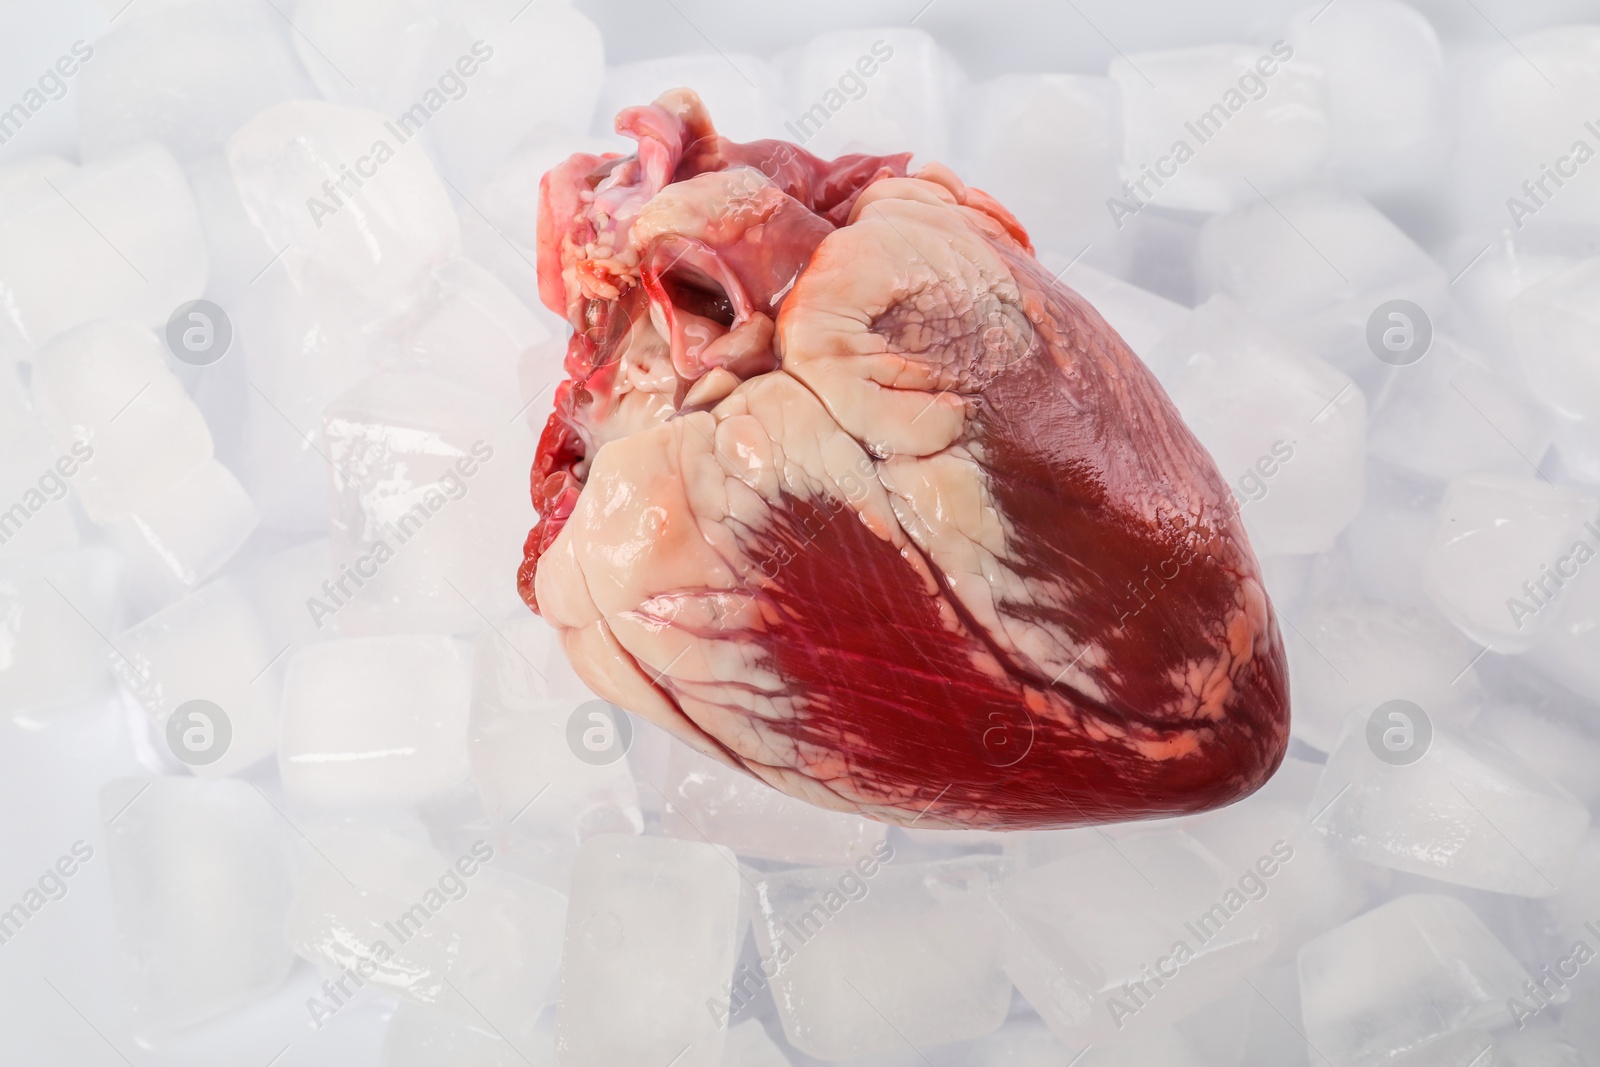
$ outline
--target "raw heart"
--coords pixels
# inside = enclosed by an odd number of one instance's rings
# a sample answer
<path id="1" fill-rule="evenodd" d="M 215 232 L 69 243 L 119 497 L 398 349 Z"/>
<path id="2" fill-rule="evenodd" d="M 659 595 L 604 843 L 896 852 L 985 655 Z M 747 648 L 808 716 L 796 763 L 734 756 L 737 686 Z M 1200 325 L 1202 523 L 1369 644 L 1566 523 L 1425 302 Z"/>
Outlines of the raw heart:
<path id="1" fill-rule="evenodd" d="M 577 155 L 544 177 L 539 224 L 540 298 L 574 324 L 566 371 L 531 477 L 539 523 L 529 535 L 518 583 L 525 601 L 556 627 L 577 671 L 597 693 L 666 727 L 691 745 L 812 803 L 921 827 L 1037 829 L 1194 812 L 1235 801 L 1261 786 L 1283 758 L 1289 730 L 1285 657 L 1270 603 L 1229 490 L 1152 375 L 1092 307 L 1041 268 L 1020 225 L 998 204 L 936 163 L 907 176 L 908 155 L 821 160 L 780 141 L 737 144 L 717 136 L 696 95 L 681 89 L 618 116 L 617 128 L 639 142 L 633 157 Z"/>

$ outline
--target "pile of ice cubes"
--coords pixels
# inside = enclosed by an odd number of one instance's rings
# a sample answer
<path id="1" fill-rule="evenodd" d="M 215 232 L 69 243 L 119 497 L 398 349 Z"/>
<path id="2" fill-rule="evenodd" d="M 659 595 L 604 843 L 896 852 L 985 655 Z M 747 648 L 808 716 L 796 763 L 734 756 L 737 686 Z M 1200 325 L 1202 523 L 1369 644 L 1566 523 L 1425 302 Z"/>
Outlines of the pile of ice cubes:
<path id="1" fill-rule="evenodd" d="M 1600 576 L 1600 25 L 1438 23 L 1396 0 L 1257 6 L 1254 32 L 1115 42 L 1100 69 L 980 77 L 964 52 L 957 5 L 882 13 L 879 28 L 828 30 L 765 58 L 701 3 L 687 14 L 709 47 L 694 54 L 613 63 L 594 20 L 560 0 L 113 0 L 12 8 L 19 103 L 0 118 L 0 841 L 0 1059 L 12 1063 L 643 1067 L 1006 1065 L 1010 1067 L 1600 1067 Z M 531 513 L 526 472 L 560 372 L 566 327 L 535 300 L 537 179 L 571 151 L 623 148 L 610 116 L 680 83 L 698 89 L 724 133 L 798 141 L 819 154 L 906 150 L 948 162 L 1019 214 L 1051 268 L 1090 299 L 1156 372 L 1232 486 L 1272 591 L 1292 663 L 1294 749 L 1274 781 L 1246 802 L 1194 819 L 1052 832 L 993 834 L 900 829 L 799 804 L 702 757 L 590 694 L 512 584 Z M 1098 33 L 1064 8 L 1037 33 Z"/>

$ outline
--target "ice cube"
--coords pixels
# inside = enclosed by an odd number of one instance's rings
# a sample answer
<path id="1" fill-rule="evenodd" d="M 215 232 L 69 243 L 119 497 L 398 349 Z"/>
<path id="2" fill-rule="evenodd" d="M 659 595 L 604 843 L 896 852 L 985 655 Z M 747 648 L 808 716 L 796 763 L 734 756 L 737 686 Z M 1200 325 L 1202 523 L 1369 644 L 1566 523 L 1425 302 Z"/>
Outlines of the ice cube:
<path id="1" fill-rule="evenodd" d="M 1454 80 L 1462 92 L 1453 109 L 1458 143 L 1451 171 L 1457 223 L 1462 229 L 1511 230 L 1520 237 L 1551 234 L 1562 240 L 1576 233 L 1576 227 L 1600 222 L 1600 174 L 1579 162 L 1594 152 L 1594 134 L 1585 124 L 1597 121 L 1589 103 L 1600 93 L 1600 76 L 1592 58 L 1600 48 L 1600 26 L 1576 24 L 1548 27 L 1465 55 Z"/>
<path id="2" fill-rule="evenodd" d="M 53 708 L 97 695 L 108 683 L 106 636 L 116 608 L 121 566 L 115 553 L 103 547 L 62 551 L 15 561 L 0 561 L 0 715 Z"/>
<path id="3" fill-rule="evenodd" d="M 521 392 L 518 371 L 524 352 L 551 339 L 551 332 L 520 299 L 489 271 L 469 261 L 457 258 L 441 268 L 431 299 L 408 325 L 399 359 L 392 369 L 435 374 L 507 403 Z"/>
<path id="4" fill-rule="evenodd" d="M 1243 1024 L 1243 1053 L 1239 1067 L 1308 1067 L 1321 1062 L 1307 1043 L 1302 1029 L 1299 985 L 1296 962 L 1292 959 L 1285 964 L 1262 970 L 1242 982 L 1250 1008 L 1248 1021 Z M 1179 1027 L 1188 1032 L 1197 1017 L 1193 1016 Z"/>
<path id="5" fill-rule="evenodd" d="M 0 503 L 0 557 L 0 561 L 57 549 L 77 547 L 79 540 L 78 527 L 69 505 L 65 501 L 73 477 L 80 469 L 79 457 L 55 452 L 30 412 L 19 411 L 17 423 L 7 424 L 12 413 L 0 409 Z M 10 430 L 18 431 L 9 441 L 4 439 Z"/>
<path id="6" fill-rule="evenodd" d="M 1242 979 L 1232 983 L 1229 992 L 1202 1010 L 1194 1012 L 1171 1028 L 1204 1064 L 1239 1064 L 1244 1059 L 1253 1012 L 1262 1000 L 1250 986 L 1271 972 L 1264 967 L 1248 980 Z M 1279 957 L 1287 955 L 1292 967 L 1293 952 L 1284 953 L 1281 943 Z M 1127 1043 L 1120 1043 L 1111 1047 L 1119 1048 Z M 1289 984 L 1293 984 L 1292 973 Z"/>
<path id="7" fill-rule="evenodd" d="M 970 1058 L 958 1061 L 971 1067 L 1060 1067 L 1064 1064 L 1080 1067 L 1212 1067 L 1215 1061 L 1203 1057 L 1177 1028 L 1159 1027 L 1102 1046 L 1086 1046 L 1076 1051 L 1064 1044 L 1037 1018 L 1013 1018 L 1000 1030 L 972 1046 Z"/>
<path id="8" fill-rule="evenodd" d="M 1553 472 L 1564 481 L 1575 481 L 1589 484 L 1600 483 L 1600 420 L 1576 420 L 1557 418 L 1552 446 L 1559 465 Z"/>
<path id="9" fill-rule="evenodd" d="M 316 601 L 328 596 L 323 583 L 331 583 L 333 573 L 329 543 L 326 538 L 299 544 L 256 561 L 240 575 L 271 647 L 291 652 L 309 643 L 338 636 L 336 621 L 331 618 L 314 617 Z M 286 667 L 289 657 L 288 653 L 275 665 L 275 669 Z"/>
<path id="10" fill-rule="evenodd" d="M 459 632 L 478 628 L 485 618 L 504 618 L 520 608 L 513 581 L 533 514 L 527 495 L 527 474 L 534 452 L 534 439 L 514 409 L 444 379 L 428 375 L 385 373 L 371 376 L 329 404 L 322 417 L 328 458 L 332 464 L 333 550 L 340 594 L 330 606 L 347 635 L 392 632 Z"/>
<path id="11" fill-rule="evenodd" d="M 1242 893 L 1234 883 L 1239 876 L 1193 838 L 1178 830 L 1144 830 L 1115 837 L 1088 830 L 1062 842 L 1065 856 L 1006 879 L 994 893 L 1004 924 L 1005 969 L 1014 983 L 1056 1035 L 1072 1047 L 1102 1044 L 1170 1024 L 1225 993 L 1230 981 L 1250 972 L 1273 954 L 1278 943 L 1269 913 Z"/>
<path id="12" fill-rule="evenodd" d="M 1050 252 L 1041 252 L 1040 261 L 1057 276 L 1058 280 L 1088 300 L 1141 359 L 1148 361 L 1161 341 L 1188 321 L 1189 310 L 1181 305 L 1095 268 L 1081 261 L 1073 263 L 1066 257 Z"/>
<path id="13" fill-rule="evenodd" d="M 1567 878 L 1558 894 L 1550 899 L 1549 904 L 1552 912 L 1560 921 L 1574 928 L 1581 928 L 1586 923 L 1596 922 L 1596 910 L 1600 905 L 1600 829 L 1591 828 L 1580 842 Z"/>
<path id="14" fill-rule="evenodd" d="M 230 311 L 236 308 L 249 288 L 275 258 L 277 249 L 269 245 L 261 231 L 254 226 L 246 212 L 226 157 L 219 151 L 187 164 L 187 171 L 206 239 L 210 274 L 208 292 L 214 300 Z"/>
<path id="15" fill-rule="evenodd" d="M 782 794 L 759 780 L 702 755 L 682 744 L 672 747 L 662 791 L 667 805 L 661 822 L 664 835 L 691 840 L 705 840 L 727 846 L 739 854 L 790 863 L 824 865 L 849 863 L 886 840 L 887 827 L 855 814 L 827 810 Z"/>
<path id="16" fill-rule="evenodd" d="M 1331 848 L 1310 826 L 1307 811 L 1323 769 L 1319 765 L 1291 758 L 1287 760 L 1264 788 L 1246 800 L 1196 821 L 1187 832 L 1212 851 L 1233 874 L 1234 883 L 1253 900 L 1256 896 L 1278 935 L 1278 960 L 1291 958 L 1303 943 L 1362 909 L 1384 879 L 1368 869 L 1359 870 Z"/>
<path id="17" fill-rule="evenodd" d="M 302 291 L 331 286 L 333 294 L 348 294 L 386 306 L 399 305 L 430 271 L 458 252 L 460 228 L 448 194 L 428 157 L 410 134 L 374 112 L 315 101 L 294 101 L 276 105 L 255 116 L 228 140 L 227 155 L 247 213 L 274 249 L 283 250 L 282 261 Z"/>
<path id="18" fill-rule="evenodd" d="M 75 165 L 56 155 L 43 154 L 31 156 L 0 167 L 0 221 L 17 213 L 36 201 L 47 199 L 55 195 L 50 183 L 58 183 L 76 169 Z"/>
<path id="19" fill-rule="evenodd" d="M 1047 74 L 1043 75 L 1005 75 L 982 86 L 978 92 L 975 157 L 971 181 L 993 195 L 1025 225 L 1035 246 L 1053 248 L 1074 257 L 1093 244 L 1108 248 L 1116 230 L 1105 204 L 1108 198 L 1120 195 L 1117 167 L 1121 157 L 1120 106 L 1117 88 L 1109 79 L 1076 75 Z"/>
<path id="20" fill-rule="evenodd" d="M 608 1067 L 620 1063 L 675 1063 L 675 1067 L 718 1067 L 722 1061 L 732 971 L 743 932 L 740 925 L 741 876 L 734 854 L 719 846 L 657 838 L 602 834 L 588 840 L 580 852 L 572 880 L 564 943 L 557 1027 L 557 1054 L 564 1067 Z"/>
<path id="21" fill-rule="evenodd" d="M 430 142 L 437 147 L 445 175 L 469 195 L 535 128 L 552 123 L 576 132 L 588 129 L 605 73 L 603 44 L 597 26 L 565 0 L 552 0 L 520 5 L 503 0 L 467 0 L 455 8 L 441 37 L 434 70 L 427 71 L 430 81 L 407 113 L 415 116 L 418 103 L 434 112 L 426 127 Z M 455 90 L 447 78 L 463 87 Z"/>
<path id="22" fill-rule="evenodd" d="M 108 21 L 119 22 L 125 20 L 134 20 L 165 12 L 197 2 L 195 0 L 141 0 L 136 6 L 123 0 L 100 0 L 99 5 Z"/>
<path id="23" fill-rule="evenodd" d="M 281 651 L 270 646 L 240 582 L 226 576 L 194 592 L 129 629 L 118 638 L 111 663 L 121 681 L 143 705 L 176 756 L 203 777 L 223 776 L 242 770 L 271 754 L 277 745 L 278 678 L 265 672 Z M 207 721 L 194 720 L 186 704 L 203 700 L 221 710 L 225 725 L 215 722 L 214 710 L 200 709 Z M 201 730 L 188 741 L 191 726 Z M 177 714 L 180 726 L 168 721 Z"/>
<path id="24" fill-rule="evenodd" d="M 1488 1031 L 1474 1028 L 1453 1031 L 1446 1035 L 1384 1060 L 1385 1067 L 1526 1067 L 1521 1059 L 1513 1059 Z"/>
<path id="25" fill-rule="evenodd" d="M 95 42 L 93 61 L 84 63 L 77 94 L 84 157 L 92 159 L 148 141 L 158 141 L 187 163 L 219 150 L 229 135 L 253 115 L 276 102 L 311 96 L 311 86 L 289 46 L 284 20 L 263 0 L 201 0 L 173 10 L 119 23 Z"/>
<path id="26" fill-rule="evenodd" d="M 534 855 L 547 846 L 569 853 L 585 838 L 599 832 L 638 833 L 643 829 L 637 790 L 625 759 L 599 763 L 580 758 L 568 740 L 570 720 L 593 696 L 580 688 L 547 621 L 526 616 L 481 630 L 476 642 L 471 710 L 468 731 L 472 773 L 482 801 L 511 861 L 532 848 Z"/>
<path id="27" fill-rule="evenodd" d="M 1262 556 L 1258 559 L 1261 569 L 1262 582 L 1280 618 L 1297 619 L 1317 580 L 1317 573 L 1336 558 L 1329 555 L 1288 555 Z"/>
<path id="28" fill-rule="evenodd" d="M 1124 139 L 1122 175 L 1130 183 L 1122 200 L 1126 210 L 1139 211 L 1150 201 L 1175 208 L 1216 212 L 1259 200 L 1250 182 L 1268 195 L 1308 178 L 1327 156 L 1332 132 L 1323 74 L 1282 44 L 1269 48 L 1240 44 L 1217 45 L 1122 55 L 1110 62 L 1108 74 L 1121 90 Z"/>
<path id="29" fill-rule="evenodd" d="M 447 637 L 418 635 L 333 640 L 305 646 L 293 656 L 284 688 L 279 763 L 286 793 L 297 802 L 318 806 L 374 806 L 420 802 L 462 782 L 467 777 L 466 724 L 470 692 L 470 653 Z"/>
<path id="30" fill-rule="evenodd" d="M 478 839 L 454 857 L 406 839 L 397 833 L 353 825 L 315 835 L 309 870 L 298 887 L 287 923 L 288 940 L 296 953 L 327 970 L 348 977 L 358 987 L 368 983 L 413 1003 L 435 1005 L 465 1022 L 489 1025 L 517 1050 L 536 1046 L 535 1029 L 541 1006 L 549 1002 L 560 958 L 566 900 L 556 891 L 491 867 L 498 855 L 489 843 Z M 331 994 L 322 1003 L 329 1014 L 341 1005 Z"/>
<path id="31" fill-rule="evenodd" d="M 51 178 L 49 195 L 35 195 L 15 213 L 0 216 L 0 317 L 35 348 L 66 330 L 98 318 L 120 318 L 151 327 L 163 325 L 177 306 L 202 294 L 207 278 L 206 241 L 193 196 L 178 162 L 163 147 L 146 145 Z"/>
<path id="32" fill-rule="evenodd" d="M 1512 303 L 1528 288 L 1575 266 L 1579 261 L 1574 255 L 1553 253 L 1550 249 L 1518 242 L 1512 234 L 1502 233 L 1496 241 L 1486 242 L 1481 234 L 1464 234 L 1439 254 L 1440 261 L 1452 268 L 1455 310 L 1462 317 L 1451 324 L 1456 333 L 1473 338 L 1474 346 L 1491 358 L 1497 369 L 1525 378 L 1516 356 L 1511 314 Z"/>
<path id="33" fill-rule="evenodd" d="M 236 781 L 204 781 L 167 776 L 113 780 L 102 789 L 100 798 L 115 911 L 135 1032 L 143 1039 L 159 1036 L 267 997 L 289 973 L 292 959 L 282 933 L 292 891 L 281 818 L 255 787 Z"/>
<path id="34" fill-rule="evenodd" d="M 226 467 L 212 459 L 198 465 L 172 486 L 125 516 L 108 523 L 107 533 L 129 560 L 130 583 L 144 587 L 151 595 L 162 602 L 193 588 L 219 570 L 242 546 L 259 523 L 259 514 L 244 488 Z"/>
<path id="35" fill-rule="evenodd" d="M 1073 1052 L 1055 1036 L 1038 1017 L 1011 1018 L 997 1031 L 972 1043 L 970 1053 L 971 1067 L 1056 1067 L 1071 1060 Z"/>
<path id="36" fill-rule="evenodd" d="M 1365 495 L 1361 511 L 1340 536 L 1340 548 L 1353 573 L 1354 584 L 1362 595 L 1375 600 L 1416 605 L 1427 603 L 1421 584 L 1422 562 L 1433 534 L 1435 517 L 1445 489 L 1444 483 L 1379 461 L 1369 461 L 1366 467 Z"/>
<path id="37" fill-rule="evenodd" d="M 1523 896 L 1540 897 L 1556 894 L 1589 823 L 1589 812 L 1568 793 L 1493 744 L 1418 717 L 1414 706 L 1351 716 L 1308 808 L 1313 826 L 1339 851 L 1364 861 L 1458 885 Z"/>
<path id="38" fill-rule="evenodd" d="M 999 944 L 984 898 L 1001 871 L 996 857 L 970 858 L 924 864 L 892 864 L 893 849 L 882 843 L 849 866 L 804 869 L 764 875 L 756 881 L 756 940 L 761 959 L 756 972 L 744 968 L 734 975 L 734 1014 L 768 981 L 789 1043 L 812 1056 L 833 1060 L 979 1037 L 1002 1025 L 1010 1002 L 1011 984 L 1002 968 Z"/>
<path id="39" fill-rule="evenodd" d="M 954 105 L 964 87 L 964 76 L 953 58 L 926 32 L 913 28 L 885 27 L 827 32 L 812 38 L 792 58 L 792 90 L 782 136 L 825 158 L 851 151 L 887 153 L 913 151 L 919 164 L 949 157 L 951 140 L 950 124 Z"/>
<path id="40" fill-rule="evenodd" d="M 1551 609 L 1557 616 L 1540 643 L 1526 656 L 1531 663 L 1562 684 L 1591 701 L 1600 701 L 1600 596 L 1600 573 L 1591 573 L 1586 557 L 1584 570 L 1561 593 L 1560 599 Z M 1591 549 L 1596 547 L 1586 534 Z"/>
<path id="41" fill-rule="evenodd" d="M 541 1029 L 537 1038 L 513 1045 L 487 1021 L 461 1019 L 457 1013 L 402 1001 L 385 1031 L 382 1067 L 557 1067 L 551 1034 Z"/>
<path id="42" fill-rule="evenodd" d="M 1244 309 L 1357 377 L 1385 369 L 1368 346 L 1368 320 L 1379 306 L 1396 298 L 1418 303 L 1433 320 L 1441 319 L 1448 306 L 1448 279 L 1443 269 L 1380 211 L 1356 195 L 1307 190 L 1244 206 L 1208 222 L 1201 233 L 1197 269 L 1202 297 L 1222 292 L 1237 301 Z"/>
<path id="43" fill-rule="evenodd" d="M 1444 96 L 1444 55 L 1437 35 L 1427 18 L 1409 5 L 1392 0 L 1357 0 L 1327 9 L 1305 7 L 1290 23 L 1289 40 L 1299 60 L 1321 69 L 1326 83 L 1331 127 L 1329 166 L 1357 189 L 1383 191 L 1417 184 L 1432 178 L 1447 146 L 1446 103 Z"/>
<path id="44" fill-rule="evenodd" d="M 1593 720 L 1591 704 L 1568 690 L 1540 679 L 1537 690 L 1532 686 L 1509 692 L 1497 686 L 1491 699 L 1473 723 L 1473 732 L 1517 754 L 1519 759 L 1590 807 L 1600 796 L 1600 735 Z M 1531 673 L 1535 666 L 1529 662 L 1524 668 Z"/>
<path id="45" fill-rule="evenodd" d="M 1195 311 L 1186 326 L 1166 338 L 1151 358 L 1186 422 L 1211 454 L 1240 503 L 1243 520 L 1257 553 L 1297 554 L 1325 551 L 1361 508 L 1366 404 L 1361 390 L 1341 371 L 1285 342 L 1224 298 L 1215 298 Z"/>
<path id="46" fill-rule="evenodd" d="M 1533 646 L 1554 625 L 1564 587 L 1600 549 L 1600 501 L 1579 492 L 1533 479 L 1486 474 L 1462 476 L 1450 482 L 1423 565 L 1423 588 L 1446 617 L 1472 639 L 1501 652 L 1522 652 Z"/>
<path id="47" fill-rule="evenodd" d="M 148 330 L 129 322 L 95 322 L 60 337 L 40 351 L 34 367 L 34 398 L 58 450 L 83 461 L 72 482 L 90 517 L 105 522 L 151 503 L 212 457 L 212 440 L 201 413 L 164 362 L 160 341 Z"/>
<path id="48" fill-rule="evenodd" d="M 1479 649 L 1428 609 L 1369 601 L 1334 591 L 1316 599 L 1283 636 L 1289 657 L 1294 735 L 1325 752 L 1333 750 L 1351 712 L 1368 713 L 1389 699 L 1408 699 L 1421 706 L 1437 721 L 1463 726 L 1472 720 L 1481 691 L 1472 666 Z"/>
<path id="49" fill-rule="evenodd" d="M 1591 419 L 1600 415 L 1600 373 L 1592 356 L 1600 330 L 1600 257 L 1588 259 L 1523 289 L 1510 303 L 1510 320 L 1517 354 L 1531 387 L 1541 400 L 1571 418 Z"/>
<path id="50" fill-rule="evenodd" d="M 1393 369 L 1374 394 L 1368 445 L 1371 455 L 1428 476 L 1443 478 L 1478 472 L 1525 474 L 1536 468 L 1553 439 L 1557 424 L 1550 411 L 1530 394 L 1518 378 L 1501 373 L 1486 358 L 1449 336 L 1437 335 L 1422 362 Z"/>
<path id="51" fill-rule="evenodd" d="M 767 1034 L 762 1024 L 754 1019 L 729 1027 L 726 1041 L 723 1063 L 728 1067 L 791 1067 L 791 1062 Z"/>
<path id="52" fill-rule="evenodd" d="M 25 376 L 31 374 L 33 355 L 31 348 L 16 339 L 0 336 L 0 443 L 11 443 L 39 428 L 25 382 Z"/>
<path id="53" fill-rule="evenodd" d="M 367 0 L 302 0 L 293 8 L 294 48 L 323 98 L 342 104 L 367 108 L 395 118 L 420 99 L 425 82 L 437 77 L 453 57 L 438 55 L 445 6 L 433 0 L 404 0 L 375 6 Z"/>
<path id="54" fill-rule="evenodd" d="M 1092 1048 L 1076 1062 L 1083 1067 L 1146 1067 L 1158 1063 L 1164 1067 L 1210 1067 L 1210 1062 L 1202 1057 L 1177 1029 L 1165 1027 L 1142 1032 L 1104 1047 Z"/>
<path id="55" fill-rule="evenodd" d="M 608 67 L 595 116 L 599 134 L 611 134 L 616 115 L 625 108 L 649 104 L 666 91 L 680 87 L 694 88 L 706 106 L 720 135 L 739 141 L 786 137 L 778 119 L 783 98 L 782 82 L 764 60 L 752 55 L 707 53 L 669 56 Z"/>
<path id="56" fill-rule="evenodd" d="M 1492 1027 L 1508 1021 L 1507 998 L 1521 996 L 1529 974 L 1465 903 L 1445 895 L 1411 894 L 1391 901 L 1324 934 L 1300 950 L 1299 969 L 1305 1031 L 1309 1044 L 1330 1062 L 1352 1067 L 1403 1062 L 1393 1058 L 1466 1028 Z"/>
<path id="57" fill-rule="evenodd" d="M 1564 1023 L 1557 1025 L 1531 1027 L 1526 1031 L 1507 1032 L 1497 1036 L 1493 1042 L 1497 1063 L 1505 1063 L 1513 1067 L 1586 1067 L 1588 1058 L 1581 1049 L 1594 1047 L 1585 1043 L 1584 1037 Z"/>
<path id="58" fill-rule="evenodd" d="M 290 531 L 321 534 L 327 532 L 329 467 L 321 431 L 322 414 L 329 402 L 390 360 L 399 359 L 394 324 L 365 304 L 324 292 L 299 290 L 278 265 L 253 284 L 239 307 L 239 334 L 248 368 L 248 414 L 246 432 L 246 481 L 266 523 Z"/>

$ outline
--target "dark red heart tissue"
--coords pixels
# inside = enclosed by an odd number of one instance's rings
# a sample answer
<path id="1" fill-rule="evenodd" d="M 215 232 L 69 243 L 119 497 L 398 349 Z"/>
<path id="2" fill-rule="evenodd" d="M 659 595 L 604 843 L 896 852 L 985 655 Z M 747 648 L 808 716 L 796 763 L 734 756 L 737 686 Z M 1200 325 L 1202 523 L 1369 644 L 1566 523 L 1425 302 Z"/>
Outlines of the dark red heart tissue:
<path id="1" fill-rule="evenodd" d="M 573 324 L 566 371 L 531 477 L 538 516 L 518 580 L 524 599 L 556 627 L 574 666 L 596 692 L 779 789 L 822 806 L 917 826 L 998 829 L 1059 827 L 1199 811 L 1247 796 L 1275 771 L 1288 741 L 1285 653 L 1257 565 L 1227 486 L 1154 378 L 1095 310 L 1040 265 L 1022 228 L 1002 206 L 937 163 L 908 174 L 909 155 L 818 158 L 782 141 L 734 143 L 717 135 L 697 96 L 681 89 L 619 115 L 617 128 L 639 143 L 634 156 L 576 155 L 544 177 L 539 222 L 540 298 Z"/>

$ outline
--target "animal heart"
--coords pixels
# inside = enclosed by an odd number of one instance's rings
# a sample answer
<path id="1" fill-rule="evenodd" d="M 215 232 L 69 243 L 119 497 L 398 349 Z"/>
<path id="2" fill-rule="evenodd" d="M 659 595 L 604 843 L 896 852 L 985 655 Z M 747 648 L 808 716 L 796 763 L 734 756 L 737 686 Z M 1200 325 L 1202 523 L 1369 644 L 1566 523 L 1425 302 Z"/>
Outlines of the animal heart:
<path id="1" fill-rule="evenodd" d="M 908 154 L 822 160 L 779 140 L 737 144 L 717 135 L 697 96 L 680 89 L 620 114 L 616 128 L 638 141 L 636 155 L 576 155 L 543 178 L 539 223 L 539 295 L 574 326 L 554 413 L 544 430 L 530 484 L 540 520 L 527 540 L 520 592 L 556 629 L 578 672 L 597 693 L 782 791 L 825 807 L 926 827 L 1026 830 L 1194 812 L 1235 801 L 1261 786 L 1281 761 L 1289 736 L 1285 657 L 1271 607 L 1229 489 L 1152 375 L 1090 305 L 1042 269 L 1020 224 L 991 198 L 935 163 L 907 175 Z"/>

